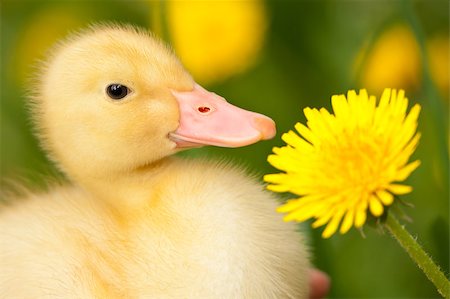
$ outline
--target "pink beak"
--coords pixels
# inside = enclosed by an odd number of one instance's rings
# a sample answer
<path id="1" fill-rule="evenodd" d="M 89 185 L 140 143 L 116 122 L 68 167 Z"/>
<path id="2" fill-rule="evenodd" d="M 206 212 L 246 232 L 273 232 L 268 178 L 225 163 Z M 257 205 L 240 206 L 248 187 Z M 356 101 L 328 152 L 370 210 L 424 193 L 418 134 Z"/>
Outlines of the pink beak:
<path id="1" fill-rule="evenodd" d="M 249 145 L 261 140 L 271 139 L 275 136 L 276 132 L 275 124 L 273 120 L 266 116 L 239 108 L 230 104 L 223 98 L 206 90 L 196 83 L 194 89 L 188 92 L 184 92 L 172 91 L 179 105 L 180 115 L 180 124 L 177 130 L 170 134 L 170 138 L 176 143 L 178 148 L 197 147 L 205 145 L 212 145 L 226 147 L 237 147 Z"/>

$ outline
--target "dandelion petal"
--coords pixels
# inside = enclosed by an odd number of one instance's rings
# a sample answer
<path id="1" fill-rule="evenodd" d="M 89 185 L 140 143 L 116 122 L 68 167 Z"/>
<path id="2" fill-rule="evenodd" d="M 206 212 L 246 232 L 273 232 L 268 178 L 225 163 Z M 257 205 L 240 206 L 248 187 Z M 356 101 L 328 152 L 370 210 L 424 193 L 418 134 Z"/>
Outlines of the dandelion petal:
<path id="1" fill-rule="evenodd" d="M 383 207 L 383 206 L 380 202 L 375 196 L 371 196 L 369 202 L 369 207 L 372 214 L 377 217 L 382 215 L 384 210 Z"/>
<path id="2" fill-rule="evenodd" d="M 389 191 L 397 195 L 401 195 L 410 193 L 412 191 L 412 187 L 410 186 L 398 184 L 390 184 L 387 188 Z"/>
<path id="3" fill-rule="evenodd" d="M 302 204 L 301 200 L 297 199 L 292 199 L 294 200 L 289 200 L 284 204 L 280 206 L 277 208 L 277 212 L 284 213 L 289 212 L 296 209 L 300 206 L 302 205 Z"/>
<path id="4" fill-rule="evenodd" d="M 312 225 L 313 228 L 316 228 L 324 225 L 330 220 L 333 215 L 333 211 L 328 211 L 328 212 L 319 217 L 318 218 Z"/>
<path id="5" fill-rule="evenodd" d="M 340 228 L 340 232 L 341 234 L 345 234 L 350 229 L 353 224 L 354 220 L 354 213 L 355 215 L 353 208 L 346 213 Z"/>
<path id="6" fill-rule="evenodd" d="M 360 202 L 356 208 L 355 223 L 355 227 L 358 228 L 363 226 L 366 220 L 367 216 L 367 211 L 366 213 L 367 207 L 367 203 L 364 201 Z"/>
<path id="7" fill-rule="evenodd" d="M 400 170 L 398 172 L 396 177 L 395 178 L 396 181 L 402 181 L 409 177 L 410 174 L 420 165 L 420 161 L 417 160 L 413 162 L 404 167 Z"/>
<path id="8" fill-rule="evenodd" d="M 282 193 L 283 192 L 287 192 L 289 191 L 289 187 L 284 185 L 269 185 L 268 184 L 267 189 L 271 191 L 276 192 Z"/>
<path id="9" fill-rule="evenodd" d="M 387 206 L 392 204 L 394 200 L 394 196 L 390 193 L 386 191 L 382 190 L 376 192 L 377 197 L 380 199 L 383 204 Z"/>
<path id="10" fill-rule="evenodd" d="M 341 210 L 333 216 L 331 220 L 326 227 L 322 234 L 323 239 L 324 238 L 328 238 L 330 237 L 337 231 L 338 227 L 343 215 L 343 211 Z"/>

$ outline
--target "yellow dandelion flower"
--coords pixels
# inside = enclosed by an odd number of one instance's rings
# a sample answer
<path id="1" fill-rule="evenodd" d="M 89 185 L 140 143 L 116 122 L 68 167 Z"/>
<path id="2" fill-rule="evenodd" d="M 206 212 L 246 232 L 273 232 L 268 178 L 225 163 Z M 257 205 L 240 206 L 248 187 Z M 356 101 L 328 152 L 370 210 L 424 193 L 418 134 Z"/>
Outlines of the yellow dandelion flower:
<path id="1" fill-rule="evenodd" d="M 362 85 L 367 87 L 369 91 L 381 93 L 385 86 L 389 85 L 399 89 L 417 89 L 420 83 L 422 67 L 419 46 L 410 28 L 405 25 L 396 25 L 383 32 L 376 41 L 371 49 L 369 49 L 365 58 L 360 80 Z M 358 56 L 356 60 L 361 60 Z"/>
<path id="2" fill-rule="evenodd" d="M 169 34 L 175 50 L 185 65 L 197 80 L 206 84 L 223 80 L 248 69 L 255 61 L 262 47 L 268 22 L 264 2 L 260 0 L 236 1 L 199 1 L 186 0 L 182 1 L 167 1 L 167 22 Z"/>
<path id="3" fill-rule="evenodd" d="M 408 99 L 404 95 L 404 91 L 385 89 L 377 106 L 375 96 L 368 96 L 366 90 L 361 90 L 358 95 L 355 91 L 350 91 L 346 95 L 334 95 L 331 100 L 334 114 L 329 113 L 326 109 L 303 109 L 307 120 L 307 126 L 298 123 L 294 126 L 298 133 L 291 131 L 282 135 L 282 139 L 288 144 L 284 147 L 272 149 L 274 153 L 268 157 L 269 163 L 285 173 L 265 175 L 264 180 L 269 183 L 268 189 L 277 192 L 290 192 L 300 197 L 290 200 L 278 208 L 279 212 L 286 213 L 285 221 L 304 221 L 312 218 L 316 221 L 311 225 L 315 228 L 327 224 L 322 236 L 327 238 L 333 235 L 340 225 L 340 232 L 345 233 L 353 226 L 360 228 L 366 221 L 368 209 L 374 217 L 382 216 L 386 206 L 393 204 L 394 196 L 409 193 L 413 188 L 402 183 L 418 166 L 420 161 L 407 162 L 418 144 L 420 134 L 416 132 L 420 106 L 416 103 L 407 114 Z"/>

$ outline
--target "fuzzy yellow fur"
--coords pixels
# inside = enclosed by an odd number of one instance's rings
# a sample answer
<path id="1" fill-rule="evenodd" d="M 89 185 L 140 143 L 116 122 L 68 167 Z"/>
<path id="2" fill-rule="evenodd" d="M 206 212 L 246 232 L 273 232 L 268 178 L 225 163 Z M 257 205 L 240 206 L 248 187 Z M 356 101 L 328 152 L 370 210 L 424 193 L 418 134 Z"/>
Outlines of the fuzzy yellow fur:
<path id="1" fill-rule="evenodd" d="M 170 50 L 151 35 L 130 27 L 100 26 L 91 29 L 59 45 L 43 69 L 37 84 L 38 92 L 33 98 L 32 111 L 43 146 L 72 182 L 53 186 L 48 192 L 30 193 L 13 205 L 0 209 L 0 298 L 262 298 L 308 298 L 308 254 L 302 237 L 293 224 L 283 222 L 280 215 L 275 213 L 276 200 L 258 183 L 240 170 L 227 164 L 202 160 L 188 160 L 170 157 L 176 151 L 175 144 L 166 137 L 178 127 L 178 107 L 169 90 L 191 90 L 194 82 Z M 114 102 L 105 95 L 105 86 L 118 82 L 129 86 L 133 92 L 122 102 Z"/>

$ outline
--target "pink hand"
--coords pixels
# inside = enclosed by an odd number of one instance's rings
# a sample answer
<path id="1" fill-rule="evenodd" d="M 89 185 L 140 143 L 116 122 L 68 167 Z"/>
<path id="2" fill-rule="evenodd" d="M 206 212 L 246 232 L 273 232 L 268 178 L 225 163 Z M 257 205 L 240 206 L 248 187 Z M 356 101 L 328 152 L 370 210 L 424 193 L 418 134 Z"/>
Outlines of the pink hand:
<path id="1" fill-rule="evenodd" d="M 310 272 L 310 299 L 320 299 L 325 298 L 325 297 L 328 293 L 330 286 L 330 279 L 328 275 L 321 271 L 317 269 L 311 269 Z"/>

